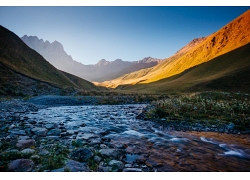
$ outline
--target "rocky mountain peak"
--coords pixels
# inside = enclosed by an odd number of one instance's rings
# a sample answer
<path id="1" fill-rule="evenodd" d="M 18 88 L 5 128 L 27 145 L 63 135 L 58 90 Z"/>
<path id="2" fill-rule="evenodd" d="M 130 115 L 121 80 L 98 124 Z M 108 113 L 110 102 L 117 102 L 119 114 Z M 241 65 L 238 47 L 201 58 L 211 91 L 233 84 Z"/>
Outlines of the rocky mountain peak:
<path id="1" fill-rule="evenodd" d="M 35 41 L 44 42 L 43 39 L 40 39 L 36 36 L 29 36 L 25 35 L 20 39 L 24 40 Z"/>
<path id="2" fill-rule="evenodd" d="M 113 62 L 120 63 L 124 61 L 121 59 L 117 59 Z"/>
<path id="3" fill-rule="evenodd" d="M 63 45 L 59 42 L 55 40 L 55 41 L 51 43 L 51 46 L 58 50 L 63 51 L 64 51 Z"/>
<path id="4" fill-rule="evenodd" d="M 50 42 L 46 40 L 45 42 L 41 39 L 35 36 L 28 36 L 26 35 L 21 38 L 27 45 L 36 51 L 40 54 L 49 62 L 54 66 L 59 69 L 64 71 L 75 75 L 90 81 L 97 81 L 99 82 L 116 78 L 122 75 L 138 70 L 145 68 L 152 67 L 158 63 L 157 59 L 148 57 L 143 60 L 139 61 L 124 61 L 121 59 L 117 59 L 113 61 L 109 61 L 105 59 L 101 59 L 95 64 L 89 65 L 85 65 L 78 62 L 74 60 L 71 56 L 66 53 L 61 43 L 57 41 Z"/>
<path id="5" fill-rule="evenodd" d="M 110 62 L 104 59 L 101 59 L 101 61 L 100 59 L 96 65 L 100 66 L 109 64 Z"/>
<path id="6" fill-rule="evenodd" d="M 184 54 L 197 45 L 202 42 L 207 38 L 205 37 L 201 37 L 199 38 L 195 38 L 186 45 L 180 49 L 180 50 L 176 52 L 176 55 L 180 54 Z"/>
<path id="7" fill-rule="evenodd" d="M 137 63 L 147 63 L 158 62 L 161 60 L 156 58 L 150 57 L 146 57 L 141 60 L 137 61 Z"/>

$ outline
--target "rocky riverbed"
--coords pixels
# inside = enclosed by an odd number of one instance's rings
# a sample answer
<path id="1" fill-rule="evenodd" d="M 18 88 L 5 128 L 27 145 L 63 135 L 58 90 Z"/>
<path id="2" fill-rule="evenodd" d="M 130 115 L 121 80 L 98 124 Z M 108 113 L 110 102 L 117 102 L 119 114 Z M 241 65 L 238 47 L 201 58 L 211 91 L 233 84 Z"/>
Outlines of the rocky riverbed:
<path id="1" fill-rule="evenodd" d="M 150 171 L 250 171 L 250 139 L 249 135 L 238 135 L 218 133 L 200 132 L 193 132 L 171 131 L 158 123 L 151 121 L 146 121 L 136 118 L 146 106 L 145 104 L 103 105 L 90 105 L 94 103 L 75 103 L 75 101 L 68 100 L 60 101 L 62 103 L 56 103 L 44 97 L 28 100 L 30 101 L 17 100 L 5 101 L 0 103 L 0 120 L 1 126 L 0 141 L 0 171 L 50 171 L 54 172 L 67 171 L 122 171 L 127 172 L 131 171 L 135 172 Z M 91 97 L 89 100 L 83 102 L 92 102 Z M 53 104 L 58 104 L 54 108 Z"/>

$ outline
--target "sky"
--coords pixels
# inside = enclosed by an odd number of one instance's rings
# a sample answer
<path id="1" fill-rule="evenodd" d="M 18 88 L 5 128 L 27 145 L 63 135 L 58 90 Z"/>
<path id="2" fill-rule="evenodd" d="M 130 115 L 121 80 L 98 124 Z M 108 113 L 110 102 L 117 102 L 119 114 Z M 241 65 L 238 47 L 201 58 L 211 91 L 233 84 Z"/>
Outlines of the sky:
<path id="1" fill-rule="evenodd" d="M 33 35 L 45 40 L 52 42 L 56 40 L 62 43 L 66 52 L 73 57 L 73 59 L 84 64 L 92 64 L 96 63 L 101 59 L 112 61 L 116 59 L 121 59 L 127 61 L 133 61 L 142 59 L 149 56 L 162 59 L 169 57 L 194 38 L 206 36 L 216 31 L 250 8 L 248 7 L 0 7 L 0 24 L 12 31 L 19 36 L 28 35 Z"/>

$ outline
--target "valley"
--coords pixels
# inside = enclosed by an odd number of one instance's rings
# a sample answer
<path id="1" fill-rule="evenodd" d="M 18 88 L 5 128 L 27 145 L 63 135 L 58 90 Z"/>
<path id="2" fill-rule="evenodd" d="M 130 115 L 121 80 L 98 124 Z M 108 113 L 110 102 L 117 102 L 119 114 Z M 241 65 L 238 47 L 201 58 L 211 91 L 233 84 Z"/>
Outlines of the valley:
<path id="1" fill-rule="evenodd" d="M 139 60 L 125 61 L 118 59 L 111 61 L 103 59 L 94 64 L 86 65 L 75 60 L 66 52 L 62 44 L 56 40 L 50 42 L 37 37 L 25 35 L 20 37 L 13 32 L 0 25 L 0 171 L 23 172 L 136 172 L 201 171 L 250 171 L 250 78 L 250 10 L 247 11 L 215 32 L 205 37 L 195 38 L 171 56 L 165 59 L 146 57 Z"/>

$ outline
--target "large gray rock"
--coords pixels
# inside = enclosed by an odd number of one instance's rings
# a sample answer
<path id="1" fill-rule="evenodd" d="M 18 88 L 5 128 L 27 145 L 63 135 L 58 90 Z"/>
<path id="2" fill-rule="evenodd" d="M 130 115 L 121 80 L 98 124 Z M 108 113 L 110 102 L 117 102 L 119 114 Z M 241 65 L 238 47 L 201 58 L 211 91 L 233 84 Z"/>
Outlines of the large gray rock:
<path id="1" fill-rule="evenodd" d="M 29 138 L 31 137 L 27 136 L 20 135 L 18 138 L 18 140 L 26 140 L 31 139 Z"/>
<path id="2" fill-rule="evenodd" d="M 86 164 L 85 163 L 81 163 L 73 160 L 68 160 L 70 161 L 67 161 L 65 166 L 64 169 L 65 171 L 76 172 L 86 172 L 90 171 Z"/>
<path id="3" fill-rule="evenodd" d="M 39 155 L 44 156 L 48 155 L 49 153 L 49 151 L 45 149 L 41 149 L 41 152 L 40 150 Z"/>
<path id="4" fill-rule="evenodd" d="M 26 155 L 30 155 L 35 153 L 35 150 L 33 149 L 27 148 L 23 150 L 22 149 L 21 153 Z"/>
<path id="5" fill-rule="evenodd" d="M 32 160 L 26 159 L 18 159 L 10 162 L 8 167 L 9 171 L 19 172 L 23 172 L 32 171 L 34 166 L 34 164 Z"/>
<path id="6" fill-rule="evenodd" d="M 86 148 L 79 148 L 81 149 L 74 150 L 71 155 L 71 158 L 77 161 L 84 162 L 85 162 L 89 159 L 94 155 L 92 151 L 90 149 Z"/>
<path id="7" fill-rule="evenodd" d="M 112 171 L 112 167 L 111 166 L 107 166 L 104 162 L 101 162 L 98 167 L 98 171 L 103 172 L 111 172 Z"/>
<path id="8" fill-rule="evenodd" d="M 26 139 L 28 140 L 19 140 L 16 145 L 18 148 L 28 148 L 35 145 L 35 140 L 31 139 Z"/>
<path id="9" fill-rule="evenodd" d="M 61 132 L 59 129 L 52 129 L 46 134 L 49 136 L 53 135 L 54 136 L 60 136 Z"/>
<path id="10" fill-rule="evenodd" d="M 124 165 L 121 161 L 113 160 L 112 159 L 109 163 L 109 166 L 111 166 L 120 170 L 123 169 Z"/>
<path id="11" fill-rule="evenodd" d="M 101 138 L 95 138 L 97 139 L 92 139 L 89 144 L 92 145 L 100 144 L 101 142 Z"/>
<path id="12" fill-rule="evenodd" d="M 146 159 L 143 155 L 131 154 L 126 154 L 125 162 L 131 164 L 136 163 L 134 162 L 141 163 L 143 162 L 147 160 Z"/>
<path id="13" fill-rule="evenodd" d="M 15 135 L 26 135 L 26 132 L 24 130 L 12 129 L 14 130 L 9 130 L 8 132 Z"/>
<path id="14" fill-rule="evenodd" d="M 55 124 L 47 124 L 46 123 L 45 128 L 50 130 L 51 129 L 56 128 L 58 126 Z"/>
<path id="15" fill-rule="evenodd" d="M 118 156 L 118 152 L 114 149 L 107 148 L 99 150 L 99 153 L 104 156 L 113 157 L 117 157 Z"/>
<path id="16" fill-rule="evenodd" d="M 85 133 L 83 134 L 79 134 L 77 135 L 77 139 L 82 139 L 87 140 L 92 138 L 97 136 L 96 135 L 92 133 Z"/>
<path id="17" fill-rule="evenodd" d="M 37 127 L 30 130 L 36 135 L 41 136 L 46 136 L 48 130 L 45 128 L 39 128 Z"/>

